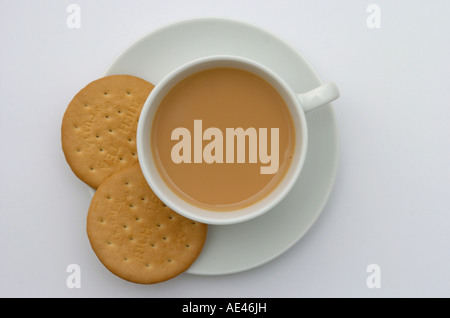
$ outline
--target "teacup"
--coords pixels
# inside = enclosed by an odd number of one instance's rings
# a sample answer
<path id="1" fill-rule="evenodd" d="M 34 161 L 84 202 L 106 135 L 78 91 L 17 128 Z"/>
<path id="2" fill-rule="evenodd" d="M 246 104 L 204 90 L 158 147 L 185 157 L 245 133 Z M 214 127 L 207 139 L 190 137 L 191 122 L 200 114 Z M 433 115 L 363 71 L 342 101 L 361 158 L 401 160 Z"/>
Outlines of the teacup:
<path id="1" fill-rule="evenodd" d="M 227 55 L 204 57 L 180 66 L 168 74 L 157 84 L 148 97 L 141 111 L 137 131 L 137 148 L 140 167 L 149 185 L 161 201 L 176 212 L 190 219 L 208 224 L 231 224 L 247 221 L 263 214 L 271 209 L 287 195 L 297 180 L 305 161 L 308 145 L 308 131 L 305 113 L 327 104 L 340 96 L 335 83 L 327 83 L 303 94 L 296 94 L 285 81 L 270 68 L 248 58 Z"/>

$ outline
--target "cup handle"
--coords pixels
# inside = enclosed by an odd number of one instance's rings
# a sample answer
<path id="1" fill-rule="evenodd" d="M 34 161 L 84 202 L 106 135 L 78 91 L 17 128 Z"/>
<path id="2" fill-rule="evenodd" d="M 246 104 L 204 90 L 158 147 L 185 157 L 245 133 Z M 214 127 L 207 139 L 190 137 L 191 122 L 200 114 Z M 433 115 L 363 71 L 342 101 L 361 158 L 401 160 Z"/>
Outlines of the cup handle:
<path id="1" fill-rule="evenodd" d="M 335 83 L 327 83 L 320 86 L 305 93 L 297 94 L 297 96 L 303 109 L 305 113 L 317 108 L 318 107 L 327 104 L 336 99 L 340 96 L 339 91 Z"/>

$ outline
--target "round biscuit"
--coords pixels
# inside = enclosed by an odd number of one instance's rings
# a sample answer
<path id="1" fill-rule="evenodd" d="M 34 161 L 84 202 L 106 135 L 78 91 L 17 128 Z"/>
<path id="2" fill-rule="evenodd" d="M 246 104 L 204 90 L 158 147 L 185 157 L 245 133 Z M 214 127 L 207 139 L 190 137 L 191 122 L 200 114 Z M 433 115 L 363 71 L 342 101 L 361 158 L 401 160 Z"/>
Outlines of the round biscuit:
<path id="1" fill-rule="evenodd" d="M 207 225 L 190 220 L 176 213 L 165 205 L 153 192 L 146 182 L 139 165 L 124 169 L 108 178 L 99 186 L 92 199 L 87 216 L 87 234 L 93 250 L 103 265 L 117 276 L 134 283 L 147 284 L 159 283 L 171 279 L 187 270 L 200 254 L 206 240 L 207 232 Z"/>
<path id="2" fill-rule="evenodd" d="M 62 121 L 61 132 L 61 138 L 62 148 L 67 162 L 77 177 L 93 188 L 96 189 L 104 179 L 123 168 L 135 165 L 138 161 L 136 146 L 136 134 L 138 119 L 143 105 L 154 85 L 140 78 L 129 75 L 113 75 L 98 79 L 88 84 L 76 94 L 67 107 Z"/>

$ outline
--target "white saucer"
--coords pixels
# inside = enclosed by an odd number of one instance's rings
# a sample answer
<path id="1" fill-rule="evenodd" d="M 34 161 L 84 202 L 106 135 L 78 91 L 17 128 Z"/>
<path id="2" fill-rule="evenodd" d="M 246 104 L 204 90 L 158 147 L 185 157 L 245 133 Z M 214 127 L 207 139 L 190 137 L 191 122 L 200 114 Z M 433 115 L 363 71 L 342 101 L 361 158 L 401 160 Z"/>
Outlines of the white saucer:
<path id="1" fill-rule="evenodd" d="M 298 182 L 287 197 L 271 211 L 256 219 L 235 225 L 209 225 L 208 239 L 200 256 L 187 272 L 192 274 L 213 275 L 235 273 L 256 267 L 276 258 L 300 240 L 315 222 L 326 203 L 332 189 L 337 170 L 338 156 L 338 134 L 335 116 L 331 105 L 327 105 L 307 114 L 309 134 L 309 146 L 306 161 Z M 289 83 L 297 93 L 302 93 L 323 84 L 318 76 L 309 64 L 297 51 L 275 35 L 252 25 L 238 21 L 219 18 L 201 18 L 183 21 L 163 27 L 147 35 L 132 45 L 116 59 L 104 75 L 123 74 L 135 75 L 156 84 L 171 70 L 191 60 L 205 56 L 220 54 L 238 55 L 256 60 L 274 70 Z"/>

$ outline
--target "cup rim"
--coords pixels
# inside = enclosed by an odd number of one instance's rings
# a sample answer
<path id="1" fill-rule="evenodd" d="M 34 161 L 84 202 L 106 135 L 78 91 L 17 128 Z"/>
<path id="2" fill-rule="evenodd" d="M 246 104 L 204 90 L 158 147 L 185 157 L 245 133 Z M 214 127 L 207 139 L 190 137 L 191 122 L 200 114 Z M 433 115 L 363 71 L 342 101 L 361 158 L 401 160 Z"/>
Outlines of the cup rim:
<path id="1" fill-rule="evenodd" d="M 169 73 L 156 85 L 147 98 L 140 113 L 137 130 L 137 151 L 139 163 L 143 174 L 148 184 L 158 198 L 174 211 L 192 220 L 207 224 L 222 225 L 239 223 L 253 219 L 267 212 L 284 199 L 298 179 L 306 157 L 308 138 L 308 132 L 305 114 L 297 97 L 290 87 L 282 78 L 269 68 L 256 61 L 241 56 L 227 55 L 213 55 L 195 59 L 176 68 Z M 173 86 L 184 78 L 195 73 L 195 67 L 211 68 L 220 66 L 204 67 L 209 64 L 228 63 L 240 64 L 241 69 L 247 70 L 251 68 L 261 71 L 265 78 L 269 77 L 272 87 L 274 81 L 279 86 L 274 88 L 286 99 L 286 95 L 293 105 L 289 104 L 288 108 L 293 119 L 296 138 L 301 135 L 301 142 L 295 141 L 294 158 L 281 182 L 268 194 L 260 200 L 248 206 L 231 211 L 221 212 L 207 210 L 193 205 L 179 197 L 170 189 L 160 175 L 154 163 L 152 151 L 150 145 L 151 141 L 150 137 L 154 114 L 159 106 L 158 99 L 162 99 Z M 183 78 L 178 78 L 186 73 Z M 300 149 L 296 148 L 300 145 Z"/>

